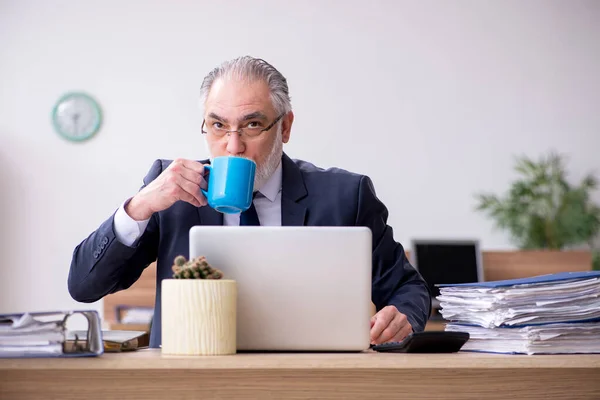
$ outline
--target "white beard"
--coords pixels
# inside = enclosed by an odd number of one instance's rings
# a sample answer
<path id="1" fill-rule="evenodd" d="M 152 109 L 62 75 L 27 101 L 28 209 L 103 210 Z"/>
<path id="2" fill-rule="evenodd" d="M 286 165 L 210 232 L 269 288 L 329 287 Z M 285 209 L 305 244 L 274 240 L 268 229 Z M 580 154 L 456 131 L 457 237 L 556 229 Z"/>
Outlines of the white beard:
<path id="1" fill-rule="evenodd" d="M 281 160 L 283 149 L 283 144 L 281 132 L 281 128 L 278 128 L 273 145 L 267 157 L 261 165 L 257 164 L 254 185 L 254 191 L 259 190 L 270 178 L 277 168 Z"/>
<path id="2" fill-rule="evenodd" d="M 258 191 L 270 178 L 277 168 L 281 160 L 283 152 L 283 144 L 281 132 L 282 128 L 281 125 L 277 130 L 276 136 L 274 140 L 272 148 L 263 163 L 257 163 L 254 184 L 254 191 Z M 210 147 L 209 147 L 205 136 L 204 140 L 206 148 L 210 155 L 210 162 L 213 163 L 214 157 L 210 152 Z M 249 159 L 249 157 L 239 156 L 240 157 Z"/>

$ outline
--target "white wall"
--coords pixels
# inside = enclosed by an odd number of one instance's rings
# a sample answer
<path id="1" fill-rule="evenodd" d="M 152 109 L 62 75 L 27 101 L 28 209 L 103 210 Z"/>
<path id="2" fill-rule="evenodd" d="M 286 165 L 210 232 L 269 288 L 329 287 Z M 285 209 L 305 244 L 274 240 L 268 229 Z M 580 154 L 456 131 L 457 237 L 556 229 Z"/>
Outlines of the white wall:
<path id="1" fill-rule="evenodd" d="M 201 158 L 207 156 L 199 131 L 201 119 L 196 106 L 201 77 L 220 61 L 245 54 L 263 57 L 280 69 L 289 80 L 296 120 L 287 153 L 326 166 L 334 165 L 370 175 L 390 211 L 397 240 L 407 244 L 412 237 L 480 237 L 484 249 L 513 247 L 508 237 L 483 216 L 473 212 L 473 194 L 480 190 L 504 191 L 512 177 L 512 156 L 521 152 L 533 156 L 552 148 L 570 155 L 569 167 L 575 180 L 590 169 L 600 170 L 600 2 L 594 1 L 295 1 L 197 1 L 193 2 L 0 0 L 0 312 L 78 307 L 67 294 L 66 281 L 72 249 L 118 207 L 119 203 L 136 191 L 153 159 L 179 157 Z M 102 131 L 92 140 L 83 144 L 68 143 L 52 131 L 50 109 L 61 94 L 71 90 L 86 90 L 100 101 L 106 118 Z"/>

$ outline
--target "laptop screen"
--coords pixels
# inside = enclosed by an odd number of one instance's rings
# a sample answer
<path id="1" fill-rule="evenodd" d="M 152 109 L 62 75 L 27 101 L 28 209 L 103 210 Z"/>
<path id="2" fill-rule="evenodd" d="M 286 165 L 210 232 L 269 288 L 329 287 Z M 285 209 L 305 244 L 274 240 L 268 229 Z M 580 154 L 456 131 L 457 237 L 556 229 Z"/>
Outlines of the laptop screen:
<path id="1" fill-rule="evenodd" d="M 446 284 L 479 282 L 483 280 L 481 272 L 479 249 L 477 242 L 473 241 L 413 241 L 412 254 L 413 264 L 417 269 L 430 287 L 433 298 L 440 295 L 439 289 L 434 285 L 439 284 Z"/>

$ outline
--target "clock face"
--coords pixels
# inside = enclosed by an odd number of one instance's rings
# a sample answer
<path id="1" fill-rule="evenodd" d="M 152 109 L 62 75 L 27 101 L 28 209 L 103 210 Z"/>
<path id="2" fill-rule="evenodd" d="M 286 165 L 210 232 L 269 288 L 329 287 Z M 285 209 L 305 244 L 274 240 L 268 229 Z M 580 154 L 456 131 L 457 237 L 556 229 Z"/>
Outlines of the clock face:
<path id="1" fill-rule="evenodd" d="M 60 99 L 54 107 L 52 117 L 55 130 L 62 136 L 69 140 L 76 141 L 80 141 L 88 139 L 94 135 L 99 129 L 102 119 L 100 108 L 95 100 L 88 95 L 81 93 L 68 93 Z"/>

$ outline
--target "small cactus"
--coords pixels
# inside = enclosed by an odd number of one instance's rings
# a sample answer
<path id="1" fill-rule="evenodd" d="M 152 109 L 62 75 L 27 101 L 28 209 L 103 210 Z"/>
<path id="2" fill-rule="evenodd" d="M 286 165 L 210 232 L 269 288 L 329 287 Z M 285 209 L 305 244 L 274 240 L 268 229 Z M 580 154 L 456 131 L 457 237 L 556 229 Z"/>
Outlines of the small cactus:
<path id="1" fill-rule="evenodd" d="M 187 262 L 185 257 L 180 255 L 175 258 L 172 268 L 173 274 L 173 278 L 178 279 L 221 279 L 223 276 L 223 272 L 209 265 L 204 256 L 200 256 Z"/>

